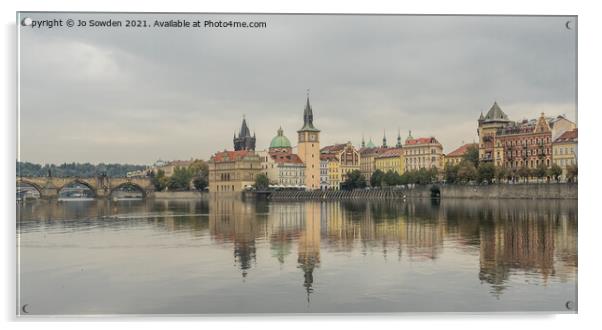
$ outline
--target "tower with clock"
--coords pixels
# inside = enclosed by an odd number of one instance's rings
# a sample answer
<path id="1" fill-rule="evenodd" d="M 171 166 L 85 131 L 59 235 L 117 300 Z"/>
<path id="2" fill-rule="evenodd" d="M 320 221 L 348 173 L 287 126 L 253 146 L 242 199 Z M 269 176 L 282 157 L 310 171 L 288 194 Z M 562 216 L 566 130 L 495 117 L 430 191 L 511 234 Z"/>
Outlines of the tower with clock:
<path id="1" fill-rule="evenodd" d="M 304 119 L 304 125 L 298 132 L 298 155 L 305 164 L 305 185 L 307 190 L 315 190 L 320 188 L 320 154 L 319 135 L 320 131 L 313 124 L 313 114 L 308 95 L 303 117 Z"/>

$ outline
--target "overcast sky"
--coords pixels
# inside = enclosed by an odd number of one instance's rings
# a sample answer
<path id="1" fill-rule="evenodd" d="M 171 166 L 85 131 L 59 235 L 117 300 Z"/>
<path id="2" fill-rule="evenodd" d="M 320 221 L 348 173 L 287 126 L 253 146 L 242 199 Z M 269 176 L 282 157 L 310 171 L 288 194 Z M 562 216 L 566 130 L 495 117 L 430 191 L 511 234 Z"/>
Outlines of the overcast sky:
<path id="1" fill-rule="evenodd" d="M 359 146 L 362 135 L 380 145 L 384 129 L 390 144 L 394 144 L 399 129 L 404 140 L 410 129 L 414 137 L 435 136 L 447 152 L 476 139 L 477 118 L 496 101 L 511 119 L 535 118 L 542 112 L 551 115 L 565 114 L 573 121 L 576 116 L 576 19 L 572 17 L 350 16 L 281 15 L 265 16 L 201 14 L 189 15 L 29 14 L 31 18 L 116 19 L 161 19 L 266 21 L 265 29 L 87 28 L 34 29 L 20 26 L 21 67 L 20 159 L 39 163 L 86 162 L 109 162 L 151 164 L 156 160 L 207 158 L 217 150 L 232 149 L 232 133 L 239 130 L 243 114 L 257 137 L 257 150 L 266 148 L 280 125 L 293 144 L 297 141 L 296 132 L 301 126 L 307 88 L 311 89 L 310 97 L 314 112 L 314 123 L 321 131 L 321 145 L 350 141 Z M 571 31 L 564 26 L 570 20 Z"/>

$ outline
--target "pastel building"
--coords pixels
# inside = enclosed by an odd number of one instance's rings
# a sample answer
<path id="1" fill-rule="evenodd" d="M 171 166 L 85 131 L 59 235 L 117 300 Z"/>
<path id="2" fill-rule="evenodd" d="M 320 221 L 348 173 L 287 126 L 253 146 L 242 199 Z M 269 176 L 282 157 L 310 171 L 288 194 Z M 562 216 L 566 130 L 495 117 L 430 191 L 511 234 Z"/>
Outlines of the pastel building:
<path id="1" fill-rule="evenodd" d="M 376 169 L 385 172 L 393 171 L 401 175 L 405 172 L 405 160 L 402 148 L 391 148 L 380 154 L 374 158 L 375 166 Z"/>
<path id="2" fill-rule="evenodd" d="M 578 129 L 573 129 L 564 133 L 554 140 L 552 145 L 553 151 L 553 163 L 561 167 L 562 169 L 562 173 L 561 178 L 566 180 L 567 174 L 567 168 L 570 166 L 576 166 L 578 158 L 577 148 L 578 140 Z"/>
<path id="3" fill-rule="evenodd" d="M 411 130 L 403 146 L 405 166 L 405 171 L 409 171 L 418 170 L 422 168 L 428 169 L 435 168 L 439 170 L 443 169 L 443 147 L 435 137 L 412 138 Z"/>
<path id="4" fill-rule="evenodd" d="M 209 192 L 240 192 L 250 188 L 255 184 L 255 179 L 257 174 L 261 173 L 261 164 L 260 157 L 254 151 L 248 150 L 240 150 L 236 151 L 226 151 L 218 152 L 212 156 L 208 162 L 209 172 Z"/>
<path id="5" fill-rule="evenodd" d="M 278 128 L 277 135 L 273 138 L 267 151 L 260 151 L 259 155 L 261 159 L 261 165 L 262 171 L 268 178 L 271 184 L 286 187 L 301 187 L 305 185 L 305 164 L 301 161 L 300 157 L 292 152 L 292 147 L 289 140 L 284 134 L 282 128 Z"/>
<path id="6" fill-rule="evenodd" d="M 340 183 L 346 179 L 347 174 L 355 170 L 360 170 L 360 155 L 356 148 L 352 145 L 351 141 L 344 144 L 337 144 L 324 147 L 320 150 L 321 157 L 324 155 L 333 155 L 332 161 L 339 163 L 337 164 L 331 164 L 329 168 L 330 173 L 336 169 L 337 173 L 333 173 L 332 178 L 336 181 L 331 181 L 333 188 L 340 188 Z"/>
<path id="7" fill-rule="evenodd" d="M 478 148 L 478 144 L 476 143 L 468 143 L 470 144 L 465 144 L 445 155 L 444 160 L 445 165 L 451 166 L 454 165 L 459 165 L 470 148 Z"/>

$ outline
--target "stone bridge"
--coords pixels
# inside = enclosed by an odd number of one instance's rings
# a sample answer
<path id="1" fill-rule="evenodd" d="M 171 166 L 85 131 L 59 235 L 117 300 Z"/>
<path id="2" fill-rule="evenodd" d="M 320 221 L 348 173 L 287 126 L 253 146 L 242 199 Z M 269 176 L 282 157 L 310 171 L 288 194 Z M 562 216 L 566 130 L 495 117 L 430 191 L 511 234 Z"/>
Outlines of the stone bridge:
<path id="1" fill-rule="evenodd" d="M 101 176 L 97 177 L 16 177 L 16 184 L 27 184 L 33 186 L 39 193 L 41 198 L 49 199 L 58 197 L 59 193 L 64 187 L 77 183 L 81 184 L 89 188 L 93 193 L 96 198 L 105 198 L 110 196 L 117 189 L 127 186 L 132 187 L 141 192 L 144 197 L 152 196 L 154 192 L 154 186 L 149 178 L 113 178 Z"/>

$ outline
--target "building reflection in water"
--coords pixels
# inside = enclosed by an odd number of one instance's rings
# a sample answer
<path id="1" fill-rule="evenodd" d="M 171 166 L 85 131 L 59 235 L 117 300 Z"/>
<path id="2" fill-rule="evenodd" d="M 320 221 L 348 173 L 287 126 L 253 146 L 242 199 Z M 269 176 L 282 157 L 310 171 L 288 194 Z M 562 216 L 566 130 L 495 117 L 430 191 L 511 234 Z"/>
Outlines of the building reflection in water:
<path id="1" fill-rule="evenodd" d="M 315 268 L 319 266 L 320 262 L 321 222 L 321 211 L 320 203 L 314 202 L 309 202 L 304 204 L 304 228 L 298 240 L 298 260 L 299 268 L 303 270 L 304 280 L 303 286 L 304 286 L 306 290 L 308 303 L 309 303 L 310 295 L 313 291 L 314 276 L 313 273 Z"/>
<path id="2" fill-rule="evenodd" d="M 133 219 L 141 220 L 169 231 L 182 231 L 201 236 L 207 233 L 215 244 L 232 245 L 234 265 L 245 278 L 257 263 L 258 244 L 268 243 L 273 259 L 282 266 L 291 258 L 296 244 L 297 250 L 297 267 L 303 274 L 302 284 L 307 294 L 307 300 L 316 288 L 316 273 L 321 264 L 321 252 L 352 253 L 381 253 L 384 259 L 400 262 L 434 262 L 446 248 L 458 251 L 464 256 L 472 256 L 478 263 L 479 271 L 474 277 L 490 286 L 492 295 L 501 295 L 513 273 L 534 276 L 546 283 L 552 278 L 562 281 L 577 279 L 577 201 L 541 201 L 507 200 L 503 201 L 445 200 L 434 204 L 429 201 L 347 202 L 298 202 L 292 203 L 251 201 L 213 196 L 204 201 L 144 201 L 121 203 L 102 201 L 67 203 L 40 201 L 18 207 L 18 227 L 22 230 L 41 221 L 48 225 L 71 226 L 89 226 L 91 222 L 96 222 Z M 127 226 L 129 221 L 120 221 L 118 225 Z"/>

